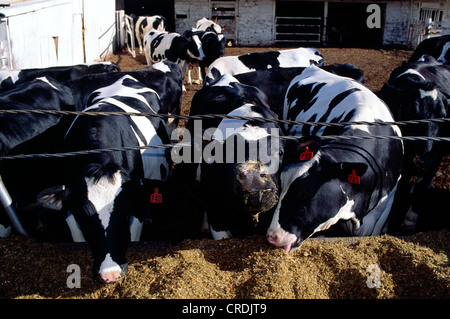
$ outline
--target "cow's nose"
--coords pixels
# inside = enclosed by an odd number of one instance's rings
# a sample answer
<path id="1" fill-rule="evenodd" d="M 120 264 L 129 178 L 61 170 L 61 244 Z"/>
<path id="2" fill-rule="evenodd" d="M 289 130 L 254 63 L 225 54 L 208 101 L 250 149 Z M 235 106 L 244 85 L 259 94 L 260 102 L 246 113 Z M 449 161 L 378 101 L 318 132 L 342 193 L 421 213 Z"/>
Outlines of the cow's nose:
<path id="1" fill-rule="evenodd" d="M 237 182 L 241 185 L 243 191 L 258 190 L 267 188 L 272 182 L 271 176 L 264 170 L 262 164 L 258 162 L 252 162 L 248 163 L 241 164 L 236 167 L 236 178 Z"/>
<path id="2" fill-rule="evenodd" d="M 277 236 L 277 235 L 271 233 L 267 233 L 266 236 L 266 237 L 269 242 L 270 243 L 276 245 L 278 237 Z"/>
<path id="3" fill-rule="evenodd" d="M 114 283 L 118 281 L 121 277 L 122 271 L 120 270 L 115 270 L 113 271 L 100 273 L 100 276 L 102 280 L 106 283 Z"/>

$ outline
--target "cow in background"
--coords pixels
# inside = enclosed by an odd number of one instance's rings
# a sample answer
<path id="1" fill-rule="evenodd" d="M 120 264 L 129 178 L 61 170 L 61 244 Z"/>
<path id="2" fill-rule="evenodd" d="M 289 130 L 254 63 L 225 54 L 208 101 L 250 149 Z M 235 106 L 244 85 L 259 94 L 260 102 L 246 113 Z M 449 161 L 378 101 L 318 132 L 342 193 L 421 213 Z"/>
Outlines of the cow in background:
<path id="1" fill-rule="evenodd" d="M 135 25 L 135 35 L 138 42 L 139 52 L 142 53 L 143 51 L 143 45 L 144 35 L 153 29 L 159 31 L 165 31 L 167 23 L 165 17 L 160 15 L 148 16 L 137 16 L 131 13 L 130 17 L 131 16 Z"/>
<path id="2" fill-rule="evenodd" d="M 257 70 L 264 70 L 276 67 L 307 67 L 313 64 L 319 66 L 323 66 L 325 63 L 322 54 L 317 50 L 313 48 L 297 48 L 295 49 L 250 53 L 238 56 L 228 56 L 222 57 L 214 61 L 208 68 L 206 75 L 204 84 L 205 86 L 210 85 L 220 78 L 224 74 L 236 75 Z"/>
<path id="3" fill-rule="evenodd" d="M 206 74 L 206 70 L 212 62 L 221 57 L 225 54 L 226 39 L 222 32 L 222 27 L 213 21 L 203 18 L 197 21 L 195 30 L 204 31 L 203 35 L 201 37 L 202 46 L 205 57 L 202 61 L 196 62 L 199 64 L 198 71 L 198 79 L 193 82 L 191 78 L 191 70 L 194 65 L 189 64 L 188 75 L 188 84 L 201 84 Z"/>

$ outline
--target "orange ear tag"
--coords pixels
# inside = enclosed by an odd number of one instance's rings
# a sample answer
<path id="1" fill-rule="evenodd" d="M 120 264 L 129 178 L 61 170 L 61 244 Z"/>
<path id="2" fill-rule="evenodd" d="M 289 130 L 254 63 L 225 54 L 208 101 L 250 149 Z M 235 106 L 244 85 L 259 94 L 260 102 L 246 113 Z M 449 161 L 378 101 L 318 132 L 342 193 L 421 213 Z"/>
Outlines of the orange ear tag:
<path id="1" fill-rule="evenodd" d="M 299 160 L 302 161 L 307 161 L 312 159 L 313 157 L 313 152 L 309 151 L 309 147 L 305 147 L 305 149 L 300 155 Z"/>
<path id="2" fill-rule="evenodd" d="M 155 191 L 152 195 L 151 193 L 150 199 L 150 203 L 162 203 L 162 194 L 160 194 L 158 188 L 155 188 Z"/>
<path id="3" fill-rule="evenodd" d="M 356 175 L 356 170 L 352 170 L 352 172 L 349 176 L 348 174 L 348 183 L 355 184 L 359 185 L 360 183 L 360 176 Z"/>

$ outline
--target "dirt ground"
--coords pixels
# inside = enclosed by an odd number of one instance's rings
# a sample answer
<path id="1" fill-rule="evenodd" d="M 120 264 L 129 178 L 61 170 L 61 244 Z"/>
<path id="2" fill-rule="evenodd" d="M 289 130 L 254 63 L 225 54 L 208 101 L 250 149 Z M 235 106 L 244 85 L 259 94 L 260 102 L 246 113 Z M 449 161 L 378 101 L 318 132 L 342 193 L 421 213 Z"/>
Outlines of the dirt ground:
<path id="1" fill-rule="evenodd" d="M 400 238 L 387 235 L 377 237 L 320 239 L 307 239 L 301 248 L 290 254 L 268 244 L 262 236 L 218 241 L 207 239 L 187 239 L 175 244 L 147 242 L 132 244 L 128 251 L 128 275 L 115 284 L 101 285 L 92 278 L 91 259 L 90 251 L 85 244 L 70 245 L 45 242 L 41 243 L 19 236 L 0 239 L 0 298 L 145 298 L 149 299 L 198 298 L 258 298 L 318 298 L 323 299 L 356 298 L 360 299 L 385 298 L 450 298 L 450 233 L 447 229 Z M 393 69 L 409 58 L 412 52 L 404 50 L 383 50 L 320 48 L 327 64 L 338 63 L 353 63 L 362 69 L 366 76 L 366 84 L 373 92 L 380 89 Z M 125 70 L 135 69 L 145 66 L 145 60 L 142 54 L 135 59 L 125 52 L 110 58 Z M 68 288 L 67 283 L 70 273 L 66 268 L 73 263 L 80 266 L 81 288 Z M 188 85 L 184 94 L 182 114 L 188 115 L 190 102 L 200 85 Z M 275 48 L 245 48 L 233 47 L 227 49 L 227 55 L 237 55 L 254 51 L 270 50 Z M 445 189 L 449 187 L 448 157 L 438 177 Z"/>

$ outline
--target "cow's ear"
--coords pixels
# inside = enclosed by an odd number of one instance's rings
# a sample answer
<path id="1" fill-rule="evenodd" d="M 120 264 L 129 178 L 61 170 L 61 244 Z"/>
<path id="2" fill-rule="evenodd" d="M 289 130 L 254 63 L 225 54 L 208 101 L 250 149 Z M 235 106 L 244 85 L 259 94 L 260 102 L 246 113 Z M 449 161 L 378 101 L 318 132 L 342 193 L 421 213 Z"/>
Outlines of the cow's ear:
<path id="1" fill-rule="evenodd" d="M 64 201 L 69 197 L 70 191 L 63 185 L 54 187 L 48 188 L 39 193 L 37 197 L 37 200 L 39 204 L 46 208 L 56 210 L 62 210 Z"/>
<path id="2" fill-rule="evenodd" d="M 283 161 L 283 164 L 297 163 L 301 162 L 305 162 L 311 160 L 317 153 L 320 148 L 321 144 L 321 139 L 316 136 L 310 136 L 308 137 L 303 137 L 297 140 L 291 139 L 287 139 L 285 142 Z"/>
<path id="3" fill-rule="evenodd" d="M 334 172 L 338 178 L 349 183 L 354 184 L 361 184 L 361 178 L 367 170 L 368 166 L 366 163 L 358 162 L 343 162 L 334 164 Z"/>

